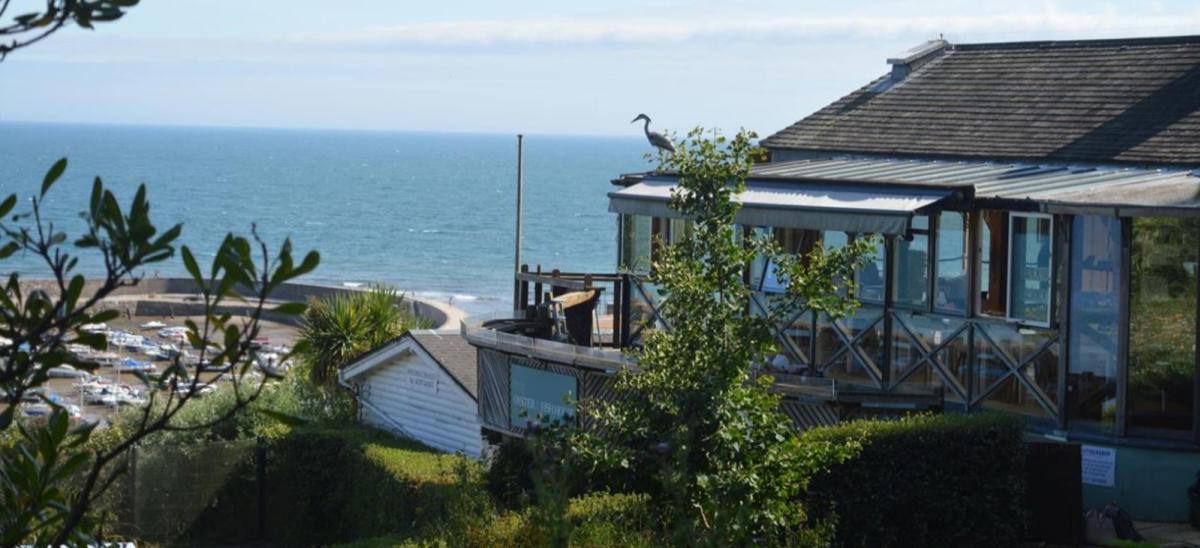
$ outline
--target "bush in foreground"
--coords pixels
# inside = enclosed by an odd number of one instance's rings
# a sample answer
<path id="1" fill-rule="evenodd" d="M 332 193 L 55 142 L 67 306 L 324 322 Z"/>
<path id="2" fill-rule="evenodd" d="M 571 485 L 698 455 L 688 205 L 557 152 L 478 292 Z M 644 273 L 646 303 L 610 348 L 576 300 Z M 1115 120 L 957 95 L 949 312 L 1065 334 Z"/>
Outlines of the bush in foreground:
<path id="1" fill-rule="evenodd" d="M 862 448 L 856 457 L 834 464 L 811 480 L 807 497 L 815 516 L 837 516 L 836 541 L 842 546 L 1013 546 L 1024 534 L 1025 472 L 1026 451 L 1022 420 L 1013 416 L 993 414 L 975 415 L 948 414 L 932 416 L 918 416 L 895 421 L 858 421 L 809 431 L 802 435 L 802 443 L 858 441 Z"/>

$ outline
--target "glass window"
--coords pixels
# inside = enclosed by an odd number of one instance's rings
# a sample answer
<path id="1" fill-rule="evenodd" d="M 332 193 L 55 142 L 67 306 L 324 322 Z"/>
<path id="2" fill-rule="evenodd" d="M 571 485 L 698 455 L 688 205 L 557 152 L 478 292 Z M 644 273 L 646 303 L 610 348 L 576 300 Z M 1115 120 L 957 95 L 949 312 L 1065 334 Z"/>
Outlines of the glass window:
<path id="1" fill-rule="evenodd" d="M 896 239 L 896 259 L 894 263 L 894 276 L 893 301 L 899 305 L 925 309 L 928 304 L 929 275 L 928 268 L 929 248 L 928 217 L 920 216 L 913 219 L 913 232 L 910 239 Z"/>
<path id="2" fill-rule="evenodd" d="M 937 310 L 952 313 L 965 314 L 968 294 L 967 262 L 968 258 L 964 214 L 959 212 L 945 211 L 940 214 L 938 221 L 936 259 L 936 280 L 934 305 Z"/>
<path id="3" fill-rule="evenodd" d="M 651 264 L 655 260 L 660 257 L 664 247 L 670 244 L 670 228 L 672 220 L 668 218 L 658 217 L 651 217 Z"/>
<path id="4" fill-rule="evenodd" d="M 651 218 L 646 216 L 630 215 L 623 215 L 622 220 L 620 262 L 622 267 L 631 271 L 643 273 L 649 272 L 651 247 Z"/>
<path id="5" fill-rule="evenodd" d="M 857 271 L 858 299 L 876 302 L 882 302 L 885 296 L 884 289 L 885 282 L 884 275 L 886 266 L 884 242 L 882 238 L 871 235 L 864 235 L 855 237 L 874 237 L 876 245 L 872 251 L 868 253 L 865 265 Z"/>
<path id="6" fill-rule="evenodd" d="M 1133 218 L 1130 265 L 1130 326 L 1127 401 L 1128 424 L 1133 427 L 1190 432 L 1193 426 L 1196 325 L 1197 256 L 1200 245 L 1200 220 L 1167 218 Z"/>
<path id="7" fill-rule="evenodd" d="M 669 219 L 669 243 L 673 245 L 683 239 L 691 233 L 693 229 L 693 223 L 684 219 Z"/>
<path id="8" fill-rule="evenodd" d="M 1052 237 L 1052 219 L 1049 215 L 1014 213 L 1010 215 L 1010 294 L 1009 317 L 1048 327 L 1050 320 L 1052 285 L 1051 274 L 1053 244 Z"/>
<path id="9" fill-rule="evenodd" d="M 1002 317 L 1007 315 L 1006 307 L 1008 250 L 1008 214 L 1002 211 L 986 210 L 981 213 L 980 240 L 979 299 L 979 310 L 981 314 Z"/>
<path id="10" fill-rule="evenodd" d="M 758 254 L 751 266 L 750 273 L 751 287 L 758 288 L 763 281 L 763 278 L 767 264 L 767 257 L 761 254 Z M 745 232 L 744 236 L 750 238 L 766 238 L 770 233 L 770 229 L 766 227 L 744 227 Z"/>
<path id="11" fill-rule="evenodd" d="M 824 231 L 822 234 L 822 244 L 825 250 L 833 250 L 840 249 L 848 245 L 849 240 L 848 236 L 845 232 L 835 231 Z"/>
<path id="12" fill-rule="evenodd" d="M 1068 386 L 1068 419 L 1098 425 L 1107 432 L 1112 432 L 1117 410 L 1117 378 L 1119 326 L 1120 321 L 1119 298 L 1122 277 L 1120 252 L 1121 222 L 1115 216 L 1074 216 L 1071 233 L 1070 272 L 1070 315 Z"/>
<path id="13" fill-rule="evenodd" d="M 783 252 L 795 255 L 804 255 L 809 253 L 816 246 L 819 241 L 821 236 L 821 232 L 813 230 L 796 229 L 786 228 L 773 228 L 773 234 L 775 239 L 779 244 Z"/>

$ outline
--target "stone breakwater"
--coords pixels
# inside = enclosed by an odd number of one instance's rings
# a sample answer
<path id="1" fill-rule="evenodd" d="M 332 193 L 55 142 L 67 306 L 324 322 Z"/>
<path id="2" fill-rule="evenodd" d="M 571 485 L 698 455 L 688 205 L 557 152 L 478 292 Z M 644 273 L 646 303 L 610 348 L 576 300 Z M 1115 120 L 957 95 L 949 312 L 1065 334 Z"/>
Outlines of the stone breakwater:
<path id="1" fill-rule="evenodd" d="M 133 286 L 119 288 L 101 305 L 106 308 L 116 308 L 127 316 L 181 316 L 198 315 L 204 311 L 196 283 L 191 278 L 145 278 Z M 403 303 L 415 315 L 427 319 L 438 329 L 457 329 L 461 320 L 466 316 L 465 312 L 453 306 L 403 293 Z M 361 288 L 295 283 L 287 283 L 279 287 L 269 297 L 270 302 L 295 301 L 305 301 L 311 298 L 320 298 L 366 290 Z M 53 293 L 57 292 L 57 285 L 52 280 L 28 280 L 21 283 L 25 290 L 40 289 Z M 246 315 L 254 309 L 250 304 L 231 302 L 221 307 L 220 311 L 236 315 Z M 297 321 L 298 317 L 273 314 L 268 311 L 263 314 L 264 319 L 292 325 Z M 83 293 L 87 295 L 99 288 L 101 281 L 89 280 L 85 285 Z M 243 287 L 238 293 L 247 295 Z"/>

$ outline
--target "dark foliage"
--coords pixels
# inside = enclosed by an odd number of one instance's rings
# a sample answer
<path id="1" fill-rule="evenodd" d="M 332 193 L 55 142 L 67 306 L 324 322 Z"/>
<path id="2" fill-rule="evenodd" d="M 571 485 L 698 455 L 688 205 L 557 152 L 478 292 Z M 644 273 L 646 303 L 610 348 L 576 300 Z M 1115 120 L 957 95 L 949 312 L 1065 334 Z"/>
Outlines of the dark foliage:
<path id="1" fill-rule="evenodd" d="M 1024 534 L 1025 471 L 1026 453 L 1022 420 L 1013 416 L 991 414 L 922 416 L 893 422 L 861 421 L 806 432 L 802 437 L 804 443 L 858 441 L 862 447 L 856 457 L 831 466 L 811 480 L 808 496 L 813 517 L 826 517 L 837 512 L 837 544 L 850 547 L 1013 546 Z"/>
<path id="2" fill-rule="evenodd" d="M 511 509 L 518 508 L 528 503 L 533 489 L 533 483 L 530 473 L 533 466 L 533 458 L 527 445 L 522 440 L 508 440 L 500 445 L 484 477 L 486 486 L 494 501 L 501 507 Z"/>

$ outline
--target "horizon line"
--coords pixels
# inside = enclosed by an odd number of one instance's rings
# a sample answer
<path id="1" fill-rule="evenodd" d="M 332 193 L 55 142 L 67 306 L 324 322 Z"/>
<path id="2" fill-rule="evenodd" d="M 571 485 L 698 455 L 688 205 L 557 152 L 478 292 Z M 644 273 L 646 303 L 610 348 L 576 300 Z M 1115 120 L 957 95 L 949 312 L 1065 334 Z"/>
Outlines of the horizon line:
<path id="1" fill-rule="evenodd" d="M 0 118 L 0 124 L 62 126 L 83 126 L 102 127 L 106 126 L 140 128 L 181 129 L 216 129 L 270 131 L 318 131 L 356 133 L 392 133 L 495 136 L 556 137 L 581 138 L 626 139 L 636 140 L 643 137 L 640 132 L 632 135 L 605 134 L 599 133 L 552 133 L 521 131 L 508 132 L 502 131 L 470 130 L 472 131 L 398 128 L 394 129 L 377 128 L 299 126 L 282 126 L 214 124 L 123 122 L 28 120 Z"/>

